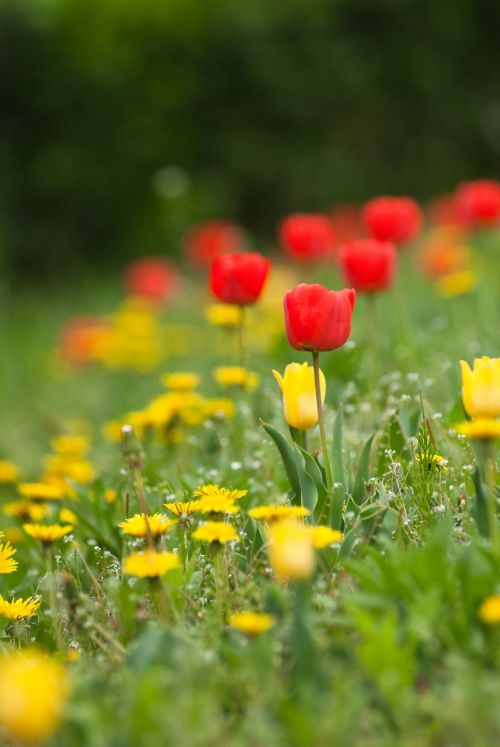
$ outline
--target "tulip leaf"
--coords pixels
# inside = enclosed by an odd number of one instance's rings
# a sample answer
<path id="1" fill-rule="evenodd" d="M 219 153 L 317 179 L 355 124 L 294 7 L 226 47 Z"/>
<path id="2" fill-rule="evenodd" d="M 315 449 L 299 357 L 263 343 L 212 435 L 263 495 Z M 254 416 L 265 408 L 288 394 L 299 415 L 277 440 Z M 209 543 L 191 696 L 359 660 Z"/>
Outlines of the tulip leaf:
<path id="1" fill-rule="evenodd" d="M 346 480 L 344 468 L 342 443 L 343 439 L 343 408 L 341 403 L 337 412 L 334 424 L 333 434 L 332 461 L 333 479 L 335 483 L 340 483 L 345 491 L 347 490 Z"/>
<path id="2" fill-rule="evenodd" d="M 364 485 L 368 478 L 372 443 L 375 435 L 374 433 L 366 442 L 362 451 L 358 468 L 355 478 L 352 493 L 352 497 L 355 504 L 359 507 L 365 492 Z"/>
<path id="3" fill-rule="evenodd" d="M 479 531 L 482 536 L 487 537 L 490 535 L 490 530 L 488 512 L 488 504 L 487 506 L 488 497 L 486 493 L 487 488 L 483 483 L 480 469 L 477 467 L 472 476 L 476 493 L 472 509 L 472 513 L 476 522 Z"/>
<path id="4" fill-rule="evenodd" d="M 306 472 L 312 479 L 316 488 L 317 498 L 314 505 L 311 510 L 316 509 L 316 518 L 319 519 L 323 513 L 326 501 L 327 493 L 324 475 L 320 467 L 314 457 L 308 452 L 300 447 L 298 448 L 304 460 L 305 470 Z M 306 507 L 311 508 L 311 506 Z"/>
<path id="5" fill-rule="evenodd" d="M 262 421 L 262 426 L 275 443 L 280 453 L 290 485 L 295 495 L 293 502 L 300 505 L 301 497 L 301 483 L 299 474 L 302 469 L 300 462 L 300 456 L 298 452 L 279 431 L 269 424 Z"/>

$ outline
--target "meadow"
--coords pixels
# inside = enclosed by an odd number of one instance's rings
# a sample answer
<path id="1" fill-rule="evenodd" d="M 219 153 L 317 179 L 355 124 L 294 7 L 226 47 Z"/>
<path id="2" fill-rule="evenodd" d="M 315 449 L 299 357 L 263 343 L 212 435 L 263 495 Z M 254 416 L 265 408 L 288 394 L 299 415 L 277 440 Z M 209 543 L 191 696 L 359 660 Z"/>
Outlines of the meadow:
<path id="1" fill-rule="evenodd" d="M 2 295 L 0 321 L 2 346 L 0 422 L 0 730 L 5 745 L 44 744 L 53 747 L 243 746 L 490 747 L 500 739 L 500 538 L 498 522 L 497 439 L 500 435 L 500 365 L 498 355 L 500 196 L 494 217 L 478 211 L 451 225 L 429 212 L 406 233 L 377 236 L 377 226 L 364 217 L 373 238 L 350 243 L 326 240 L 317 223 L 281 232 L 281 244 L 242 273 L 223 253 L 216 259 L 185 254 L 179 268 L 137 265 L 125 275 L 83 278 L 79 284 Z M 388 277 L 365 277 L 372 258 L 390 246 Z"/>

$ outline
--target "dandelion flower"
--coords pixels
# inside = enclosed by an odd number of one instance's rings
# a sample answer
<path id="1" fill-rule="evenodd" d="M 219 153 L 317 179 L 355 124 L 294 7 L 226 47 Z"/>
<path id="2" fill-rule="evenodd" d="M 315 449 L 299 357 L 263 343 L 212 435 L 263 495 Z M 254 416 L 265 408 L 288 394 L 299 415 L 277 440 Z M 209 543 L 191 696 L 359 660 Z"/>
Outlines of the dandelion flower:
<path id="1" fill-rule="evenodd" d="M 0 483 L 14 483 L 18 480 L 20 472 L 18 466 L 14 463 L 10 461 L 6 460 L 0 460 Z"/>
<path id="2" fill-rule="evenodd" d="M 177 517 L 188 516 L 192 514 L 198 510 L 199 506 L 199 501 L 195 500 L 196 501 L 174 502 L 168 502 L 164 504 L 165 508 L 166 508 Z"/>
<path id="3" fill-rule="evenodd" d="M 208 484 L 198 487 L 193 493 L 193 495 L 201 498 L 208 497 L 215 497 L 224 498 L 235 501 L 246 495 L 248 491 L 246 490 L 229 489 L 213 484 Z"/>
<path id="4" fill-rule="evenodd" d="M 18 485 L 18 491 L 23 497 L 33 500 L 59 500 L 64 498 L 64 490 L 62 485 L 43 482 L 36 482 L 34 483 L 22 483 Z"/>
<path id="5" fill-rule="evenodd" d="M 310 527 L 311 535 L 312 533 L 313 544 L 316 549 L 322 549 L 332 544 L 341 542 L 343 538 L 343 533 L 337 530 L 334 530 L 325 525 L 317 525 L 319 526 Z"/>
<path id="6" fill-rule="evenodd" d="M 155 578 L 163 575 L 172 569 L 179 568 L 181 564 L 179 557 L 176 553 L 170 552 L 159 552 L 149 549 L 142 552 L 134 553 L 125 558 L 123 568 L 125 574 L 141 578 Z"/>
<path id="7" fill-rule="evenodd" d="M 206 418 L 229 418 L 234 417 L 236 410 L 235 404 L 231 399 L 225 398 L 208 398 L 203 401 L 203 413 Z"/>
<path id="8" fill-rule="evenodd" d="M 197 510 L 204 514 L 215 513 L 220 513 L 235 514 L 239 512 L 239 506 L 232 500 L 226 497 L 214 495 L 212 496 L 204 496 L 197 502 L 198 506 Z"/>
<path id="9" fill-rule="evenodd" d="M 205 311 L 206 317 L 210 324 L 217 326 L 228 328 L 235 328 L 240 326 L 242 318 L 242 309 L 238 306 L 226 304 L 212 304 L 207 307 Z"/>
<path id="10" fill-rule="evenodd" d="M 315 560 L 313 536 L 309 528 L 296 519 L 286 519 L 288 520 L 273 523 L 269 530 L 269 542 L 268 549 L 271 565 L 277 577 L 283 581 L 303 581 L 309 579 L 314 570 Z"/>
<path id="11" fill-rule="evenodd" d="M 175 373 L 169 373 L 161 376 L 161 383 L 168 389 L 178 392 L 185 392 L 194 390 L 199 386 L 200 378 L 198 374 L 187 372 L 179 372 Z"/>
<path id="12" fill-rule="evenodd" d="M 137 537 L 144 537 L 148 536 L 148 528 L 151 537 L 157 537 L 169 532 L 172 527 L 176 524 L 176 520 L 170 518 L 164 514 L 156 513 L 152 515 L 137 514 L 120 523 L 119 526 L 125 534 Z"/>
<path id="13" fill-rule="evenodd" d="M 115 502 L 118 496 L 118 495 L 117 491 L 111 488 L 109 488 L 105 490 L 104 495 L 104 499 L 107 504 L 111 504 Z"/>
<path id="14" fill-rule="evenodd" d="M 259 383 L 259 377 L 255 372 L 249 371 L 242 367 L 235 366 L 231 367 L 219 367 L 214 370 L 214 380 L 222 387 L 232 387 L 236 386 L 251 390 L 256 388 Z"/>
<path id="15" fill-rule="evenodd" d="M 88 450 L 89 446 L 89 442 L 87 437 L 79 435 L 61 435 L 54 438 L 51 443 L 53 450 L 58 454 L 64 457 L 73 457 L 71 458 L 82 457 Z"/>
<path id="16" fill-rule="evenodd" d="M 55 524 L 47 525 L 35 523 L 25 523 L 23 527 L 26 533 L 30 536 L 46 544 L 54 542 L 73 531 L 74 526 L 69 524 L 65 525 Z"/>
<path id="17" fill-rule="evenodd" d="M 1 616 L 14 621 L 27 618 L 33 616 L 38 610 L 41 603 L 39 599 L 34 599 L 31 597 L 24 599 L 20 598 L 9 601 L 5 600 L 0 594 L 0 616 Z"/>
<path id="18" fill-rule="evenodd" d="M 275 623 L 275 618 L 271 615 L 263 613 L 252 612 L 241 612 L 232 614 L 229 619 L 230 626 L 249 636 L 256 636 L 267 632 Z"/>
<path id="19" fill-rule="evenodd" d="M 298 518 L 308 516 L 311 514 L 310 510 L 302 506 L 278 505 L 266 505 L 268 504 L 254 507 L 248 510 L 248 514 L 254 519 L 272 522 L 289 518 Z"/>
<path id="20" fill-rule="evenodd" d="M 481 605 L 478 612 L 479 618 L 484 622 L 490 624 L 500 623 L 500 594 L 488 597 Z"/>
<path id="21" fill-rule="evenodd" d="M 442 469 L 443 471 L 447 471 L 447 462 L 446 458 L 438 454 L 421 453 L 423 454 L 416 454 L 415 459 L 418 462 L 425 465 L 429 468 L 434 467 Z"/>
<path id="22" fill-rule="evenodd" d="M 222 522 L 210 521 L 200 525 L 193 533 L 193 538 L 210 543 L 224 544 L 232 541 L 239 540 L 239 535 L 235 528 L 230 524 Z"/>
<path id="23" fill-rule="evenodd" d="M 13 572 L 17 569 L 18 565 L 17 561 L 11 558 L 16 553 L 16 549 L 8 541 L 4 544 L 0 544 L 0 574 L 8 574 Z"/>

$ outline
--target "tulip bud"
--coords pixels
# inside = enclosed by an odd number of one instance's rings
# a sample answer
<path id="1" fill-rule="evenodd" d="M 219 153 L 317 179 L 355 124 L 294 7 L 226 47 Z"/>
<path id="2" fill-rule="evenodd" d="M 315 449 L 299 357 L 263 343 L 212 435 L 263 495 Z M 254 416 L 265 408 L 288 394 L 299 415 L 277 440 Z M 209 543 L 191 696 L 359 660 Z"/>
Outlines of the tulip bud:
<path id="1" fill-rule="evenodd" d="M 392 241 L 397 244 L 404 244 L 414 239 L 421 229 L 422 219 L 422 212 L 416 201 L 410 197 L 397 197 L 385 196 L 375 198 L 366 203 L 363 212 L 363 218 L 367 228 L 373 237 L 382 241 Z"/>
<path id="2" fill-rule="evenodd" d="M 286 252 L 296 259 L 306 262 L 313 262 L 323 258 L 334 250 L 335 244 L 335 235 L 332 221 L 326 215 L 297 213 L 288 216 L 282 221 L 279 230 L 279 237 Z"/>
<path id="3" fill-rule="evenodd" d="M 315 554 L 312 534 L 309 528 L 299 521 L 294 519 L 290 519 L 273 524 L 269 530 L 269 545 L 268 549 L 271 566 L 278 579 L 282 581 L 304 581 L 309 579 L 314 571 L 315 563 Z"/>
<path id="4" fill-rule="evenodd" d="M 273 369 L 273 374 L 280 387 L 283 397 L 284 416 L 289 425 L 300 430 L 306 430 L 316 425 L 318 421 L 318 415 L 314 376 L 314 369 L 306 362 L 302 364 L 292 363 L 287 365 L 283 376 L 277 371 Z M 326 381 L 323 373 L 320 369 L 320 382 L 322 402 L 324 402 L 326 391 Z"/>
<path id="5" fill-rule="evenodd" d="M 491 358 L 484 356 L 474 360 L 472 371 L 466 361 L 460 361 L 462 376 L 462 395 L 464 407 L 469 416 L 475 418 L 500 418 L 500 358 Z"/>
<path id="6" fill-rule="evenodd" d="M 454 196 L 457 216 L 466 226 L 475 227 L 485 227 L 497 225 L 500 221 L 500 182 L 492 180 L 478 180 L 461 183 L 457 189 Z"/>
<path id="7" fill-rule="evenodd" d="M 243 253 L 239 254 L 226 254 L 215 259 L 211 266 L 210 279 L 210 285 L 213 295 L 222 302 L 242 306 L 253 304 L 258 300 L 261 294 L 269 272 L 271 264 L 269 260 L 259 253 Z"/>
<path id="8" fill-rule="evenodd" d="M 381 291 L 390 287 L 394 279 L 397 258 L 395 246 L 390 242 L 373 239 L 360 239 L 346 242 L 339 249 L 338 259 L 340 267 L 346 282 L 358 291 L 367 293 Z"/>
<path id="9" fill-rule="evenodd" d="M 179 288 L 181 281 L 180 273 L 174 264 L 159 257 L 146 257 L 135 261 L 127 267 L 124 278 L 124 283 L 126 290 L 130 295 L 148 299 L 156 303 L 165 303 L 171 300 Z"/>
<path id="10" fill-rule="evenodd" d="M 284 296 L 285 327 L 289 344 L 296 349 L 316 352 L 336 349 L 344 345 L 350 335 L 352 314 L 355 303 L 356 292 L 352 289 L 346 289 L 338 291 L 329 290 L 319 284 L 300 284 Z"/>

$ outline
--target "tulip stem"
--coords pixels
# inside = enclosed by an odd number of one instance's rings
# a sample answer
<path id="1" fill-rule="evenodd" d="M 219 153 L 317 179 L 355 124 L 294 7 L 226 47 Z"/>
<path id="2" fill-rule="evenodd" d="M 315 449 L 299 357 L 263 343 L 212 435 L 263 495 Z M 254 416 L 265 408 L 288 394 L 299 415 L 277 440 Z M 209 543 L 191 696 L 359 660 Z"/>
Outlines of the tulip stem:
<path id="1" fill-rule="evenodd" d="M 245 334 L 245 323 L 246 319 L 245 308 L 244 306 L 240 306 L 240 316 L 237 330 L 238 338 L 238 353 L 240 366 L 243 368 L 246 368 L 246 357 Z"/>
<path id="2" fill-rule="evenodd" d="M 493 548 L 496 554 L 500 554 L 498 525 L 497 508 L 497 474 L 496 455 L 494 442 L 490 439 L 486 439 L 484 449 L 484 475 L 487 488 L 487 507 L 489 530 L 490 537 Z"/>
<path id="3" fill-rule="evenodd" d="M 327 443 L 324 419 L 324 415 L 321 392 L 320 380 L 319 353 L 313 350 L 313 363 L 315 387 L 319 429 L 320 433 L 321 448 L 326 478 L 327 492 L 331 494 L 333 487 L 333 481 Z"/>

